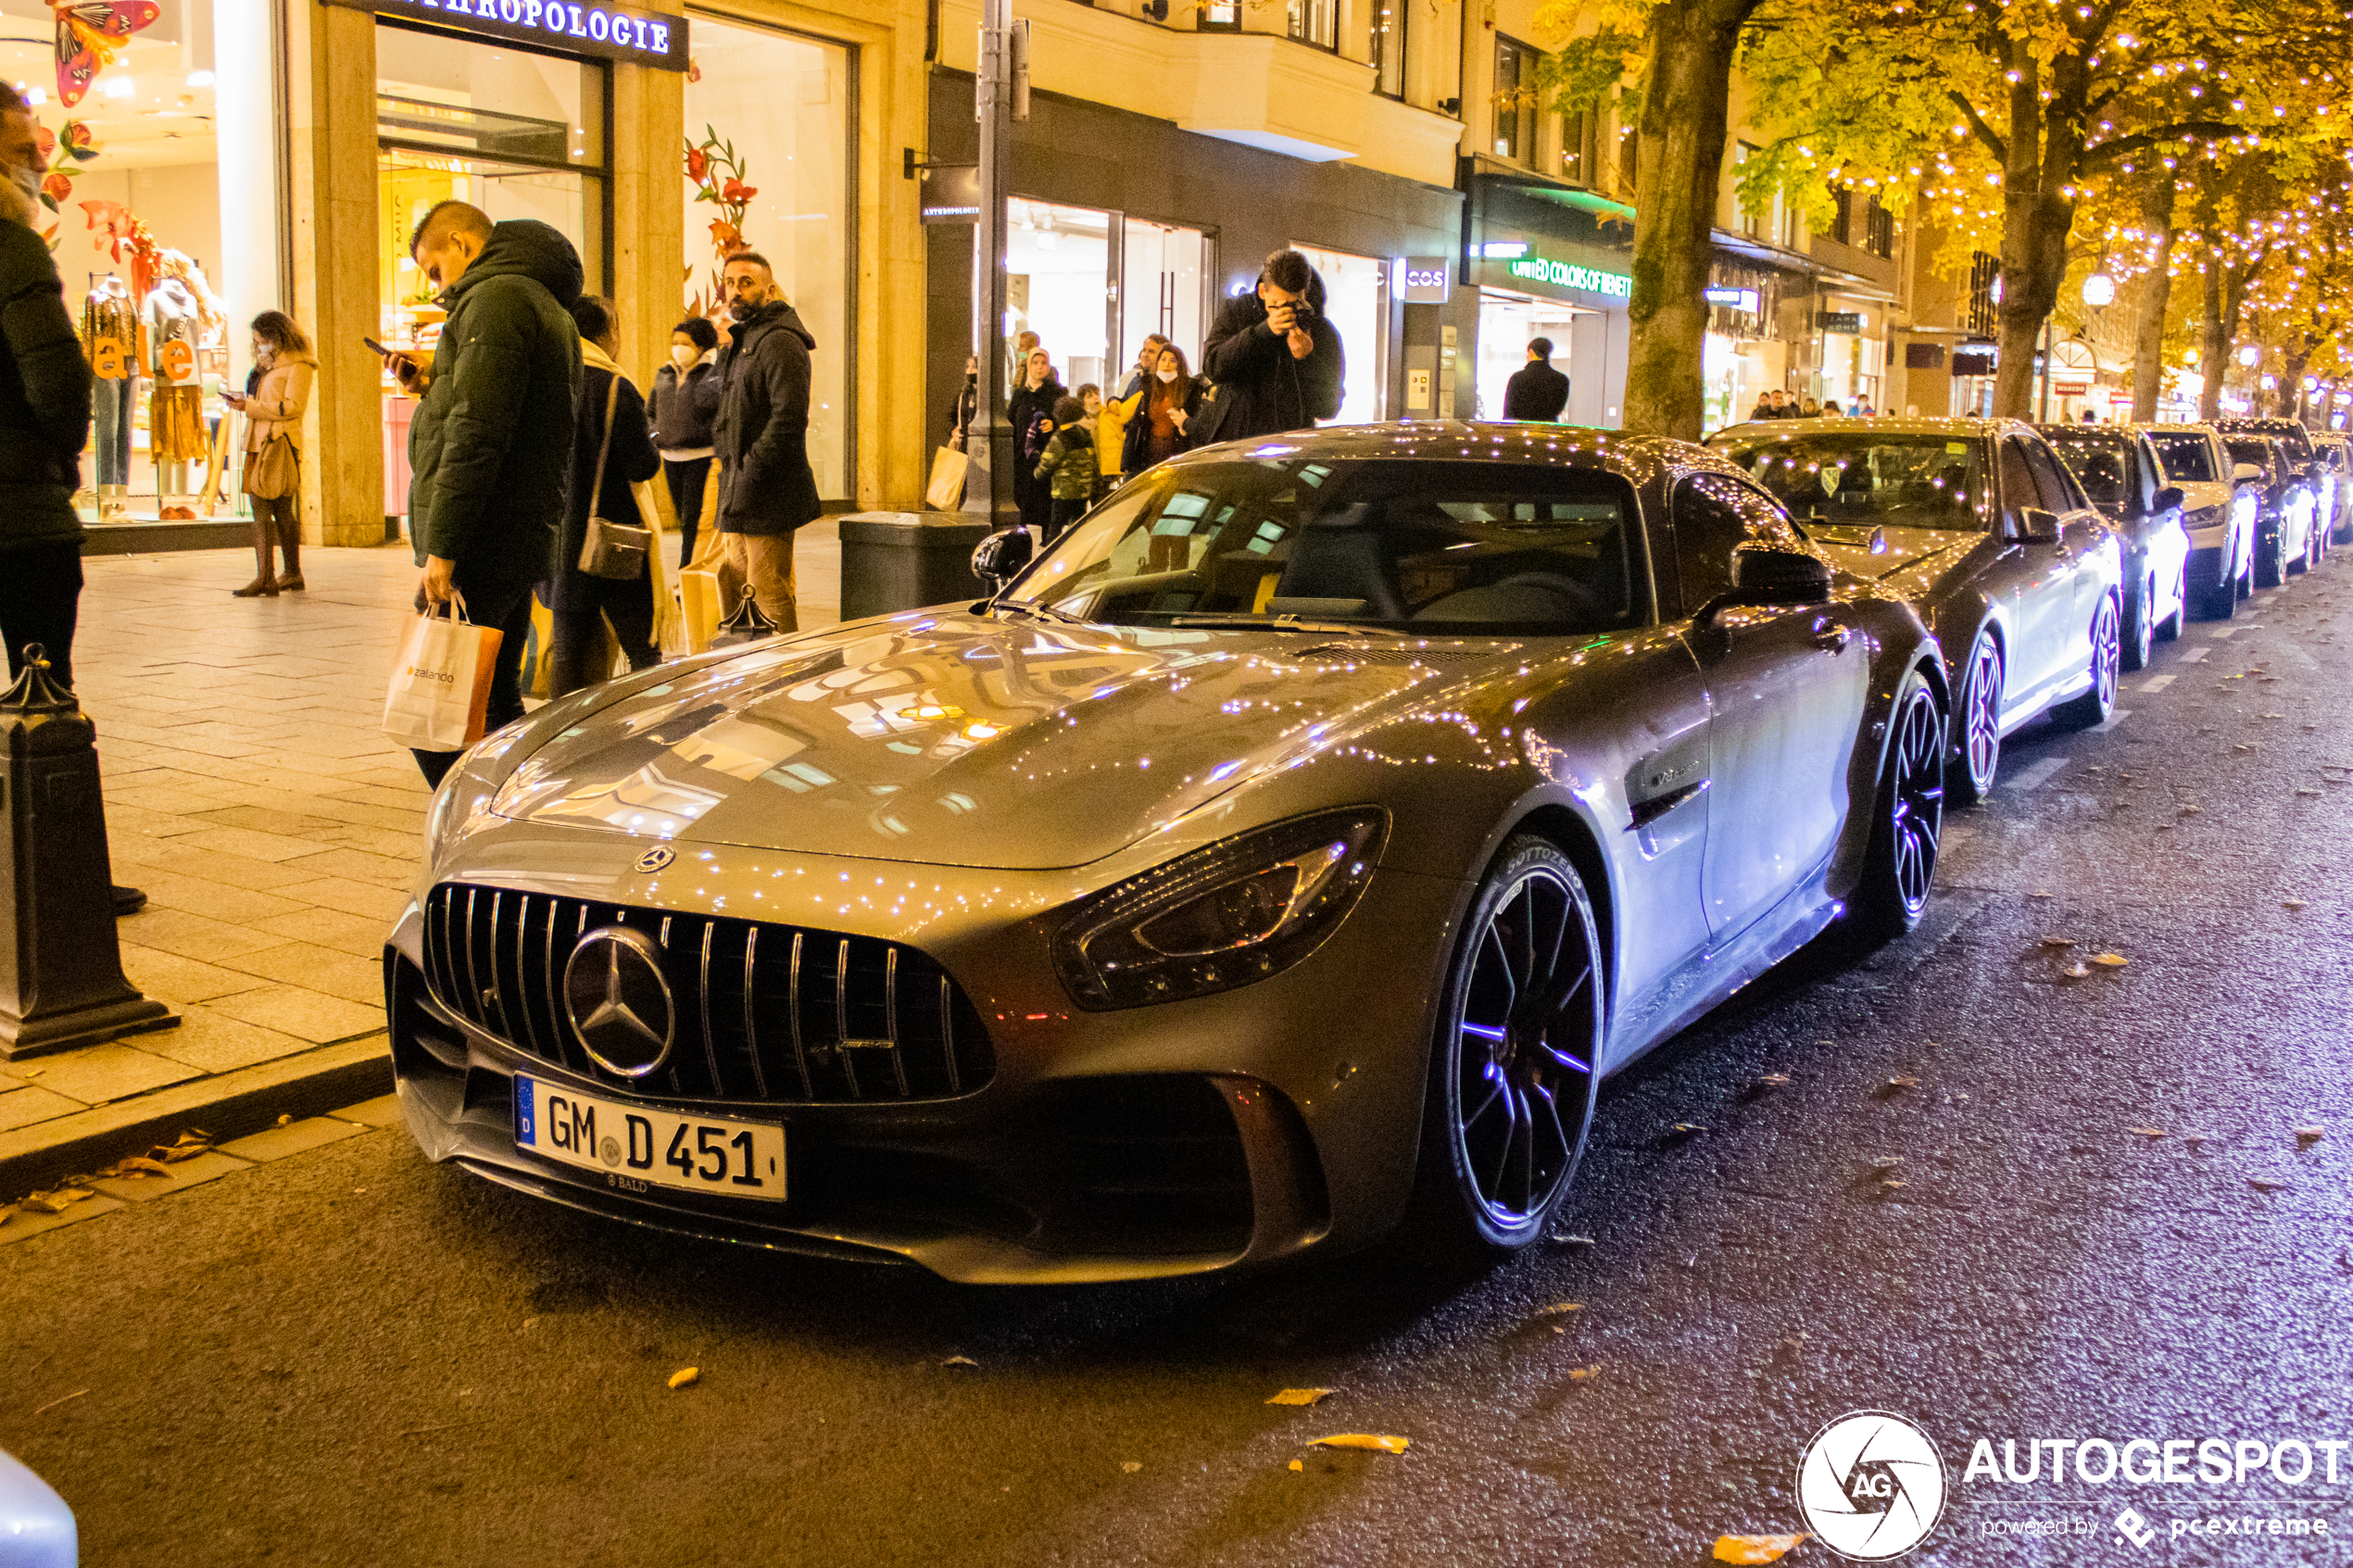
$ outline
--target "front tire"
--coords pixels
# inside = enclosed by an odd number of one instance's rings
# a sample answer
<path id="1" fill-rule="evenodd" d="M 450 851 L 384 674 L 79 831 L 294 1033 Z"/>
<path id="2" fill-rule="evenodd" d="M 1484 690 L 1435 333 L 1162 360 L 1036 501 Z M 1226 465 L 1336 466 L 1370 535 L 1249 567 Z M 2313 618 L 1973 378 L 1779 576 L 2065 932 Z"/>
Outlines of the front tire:
<path id="1" fill-rule="evenodd" d="M 2116 602 L 2113 596 L 2104 596 L 2095 617 L 2091 633 L 2091 686 L 2083 694 L 2052 709 L 2052 718 L 2066 728 L 2089 729 L 2107 721 L 2113 709 L 2121 656 Z"/>
<path id="2" fill-rule="evenodd" d="M 1419 1163 L 1406 1236 L 1412 1251 L 1441 1264 L 1491 1261 L 1538 1241 L 1575 1173 L 1591 1123 L 1604 1019 L 1600 946 L 1591 898 L 1574 864 L 1552 842 L 1522 834 L 1508 842 L 1474 897 L 1452 965 L 1430 1058 Z"/>
<path id="3" fill-rule="evenodd" d="M 1953 717 L 1953 759 L 1949 783 L 1952 797 L 1965 806 L 1981 802 L 1989 797 L 1996 778 L 2000 759 L 2004 663 L 2001 648 L 1990 631 L 1980 633 L 1963 670 Z"/>
<path id="4" fill-rule="evenodd" d="M 2130 596 L 2126 608 L 2121 635 L 2122 667 L 2126 671 L 2137 671 L 2147 666 L 2154 639 L 2155 579 L 2146 576 Z"/>
<path id="5" fill-rule="evenodd" d="M 2268 589 L 2283 586 L 2288 572 L 2284 533 L 2274 533 L 2267 542 L 2259 535 L 2254 573 L 2255 587 Z"/>
<path id="6" fill-rule="evenodd" d="M 1868 940 L 1899 936 L 1916 928 L 1925 911 L 1933 883 L 1941 840 L 1944 792 L 1942 740 L 1948 721 L 1926 683 L 1917 671 L 1910 676 L 1891 712 L 1889 750 L 1876 797 L 1871 836 L 1849 917 L 1857 935 Z"/>

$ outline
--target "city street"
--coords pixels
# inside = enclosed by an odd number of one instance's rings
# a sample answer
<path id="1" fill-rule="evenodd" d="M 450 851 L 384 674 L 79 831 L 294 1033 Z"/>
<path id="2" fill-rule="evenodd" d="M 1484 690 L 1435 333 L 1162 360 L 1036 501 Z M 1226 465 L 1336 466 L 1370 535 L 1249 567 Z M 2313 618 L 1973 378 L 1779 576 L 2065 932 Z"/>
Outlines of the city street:
<path id="1" fill-rule="evenodd" d="M 2342 870 L 2353 847 L 2353 560 L 2334 558 L 2219 623 L 2196 621 L 2122 685 L 2114 719 L 2083 734 L 2036 723 L 2009 742 L 1994 799 L 1950 817 L 1937 896 L 1919 932 L 1861 959 L 1818 944 L 1610 1085 L 1555 1240 L 1478 1279 L 1432 1277 L 1379 1252 L 1265 1275 L 1084 1288 L 995 1288 L 683 1240 L 557 1208 L 424 1160 L 382 1105 L 262 1135 L 247 1166 L 0 1248 L 0 1444 L 52 1483 L 78 1514 L 87 1563 L 1660 1564 L 1705 1562 L 1719 1535 L 1804 1532 L 1793 1492 L 1800 1450 L 1826 1422 L 1864 1408 L 1906 1415 L 1940 1446 L 1946 1481 L 1943 1524 L 1908 1562 L 1950 1563 L 2342 1562 L 2335 1539 L 2207 1536 L 2179 1523 L 2219 1512 L 2353 1528 L 2353 1473 L 2337 1470 L 2353 1385 L 2353 1101 L 2343 1074 L 2353 910 Z M 2241 1444 L 2231 1484 L 2012 1483 L 1963 1472 L 1980 1437 L 2024 1469 L 2037 1439 Z M 2290 1437 L 2324 1447 L 2298 1485 L 2245 1453 Z M 1350 1432 L 1410 1438 L 1403 1453 L 1306 1446 Z M 2110 1522 L 2130 1504 L 2156 1533 L 2135 1544 Z M 1274 1405 L 1278 1390 L 1319 1388 L 1320 1404 Z M 1785 1561 L 1835 1562 L 1816 1541 Z"/>

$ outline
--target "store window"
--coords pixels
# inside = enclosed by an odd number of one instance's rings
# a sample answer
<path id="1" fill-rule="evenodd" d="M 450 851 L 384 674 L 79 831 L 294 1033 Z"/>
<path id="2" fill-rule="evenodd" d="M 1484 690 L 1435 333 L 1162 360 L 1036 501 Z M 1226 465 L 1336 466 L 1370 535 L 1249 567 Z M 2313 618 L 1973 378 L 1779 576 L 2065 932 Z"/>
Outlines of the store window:
<path id="1" fill-rule="evenodd" d="M 49 6 L 9 6 L 19 31 L 0 43 L 0 71 L 23 93 L 43 130 L 56 140 L 41 214 L 93 373 L 94 420 L 75 504 L 84 521 L 102 524 L 233 516 L 245 509 L 233 447 L 243 430 L 222 403 L 224 386 L 242 391 L 248 365 L 246 324 L 258 310 L 283 306 L 276 267 L 272 109 L 278 95 L 266 62 L 236 57 L 227 82 L 217 74 L 216 23 L 235 29 L 240 16 L 216 17 L 212 0 L 182 0 L 134 32 L 69 108 L 63 102 Z M 250 265 L 239 265 L 226 251 L 240 246 Z M 251 191 L 245 182 L 258 167 L 263 177 Z"/>
<path id="2" fill-rule="evenodd" d="M 1405 89 L 1407 27 L 1412 0 L 1372 0 L 1370 42 L 1371 60 L 1376 71 L 1375 91 L 1393 98 L 1403 98 Z"/>
<path id="3" fill-rule="evenodd" d="M 1532 161 L 1535 150 L 1538 52 L 1512 39 L 1499 34 L 1496 44 L 1493 90 L 1494 125 L 1492 150 L 1496 156 L 1516 161 Z"/>
<path id="4" fill-rule="evenodd" d="M 1336 50 L 1338 45 L 1338 0 L 1286 0 L 1286 26 L 1289 38 L 1328 50 Z"/>
<path id="5" fill-rule="evenodd" d="M 1197 370 L 1205 330 L 1206 285 L 1214 274 L 1210 241 L 1202 231 L 1125 219 L 1120 272 L 1120 341 L 1110 345 L 1108 373 L 1114 382 L 1121 380 L 1145 338 L 1157 333 L 1177 345 Z"/>
<path id="6" fill-rule="evenodd" d="M 1576 317 L 1583 313 L 1565 304 L 1496 291 L 1481 291 L 1478 305 L 1478 348 L 1474 377 L 1473 419 L 1502 420 L 1508 379 L 1526 365 L 1529 344 L 1537 337 L 1548 338 L 1554 345 L 1552 364 L 1565 374 L 1571 373 L 1571 329 Z"/>
<path id="7" fill-rule="evenodd" d="M 1007 291 L 1008 375 L 1019 374 L 1011 352 L 1012 341 L 1024 332 L 1036 332 L 1065 389 L 1090 383 L 1102 386 L 1112 354 L 1110 296 L 1112 213 L 1013 197 L 1008 204 Z"/>
<path id="8" fill-rule="evenodd" d="M 1560 158 L 1560 174 L 1565 181 L 1582 185 L 1592 185 L 1595 176 L 1596 116 L 1588 109 L 1562 117 L 1562 138 Z"/>
<path id="9" fill-rule="evenodd" d="M 685 89 L 684 144 L 699 157 L 688 157 L 680 187 L 685 207 L 685 313 L 717 309 L 721 265 L 730 250 L 749 246 L 771 262 L 779 288 L 814 339 L 808 454 L 823 497 L 837 499 L 853 495 L 854 275 L 856 56 L 849 47 L 693 13 L 693 54 Z"/>
<path id="10" fill-rule="evenodd" d="M 1389 264 L 1379 259 L 1295 244 L 1320 274 L 1326 286 L 1326 315 L 1341 337 L 1344 360 L 1343 402 L 1332 424 L 1372 423 L 1385 418 L 1387 323 L 1389 317 Z"/>
<path id="11" fill-rule="evenodd" d="M 1240 30 L 1241 11 L 1240 0 L 1204 0 L 1196 9 L 1196 26 L 1201 31 L 1237 31 Z"/>

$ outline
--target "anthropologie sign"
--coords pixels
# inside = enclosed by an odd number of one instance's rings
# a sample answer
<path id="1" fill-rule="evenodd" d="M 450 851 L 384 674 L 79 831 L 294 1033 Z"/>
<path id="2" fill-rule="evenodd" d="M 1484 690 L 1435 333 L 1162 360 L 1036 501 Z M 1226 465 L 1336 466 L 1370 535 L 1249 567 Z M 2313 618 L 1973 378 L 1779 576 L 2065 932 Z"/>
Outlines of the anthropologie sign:
<path id="1" fill-rule="evenodd" d="M 1596 294 L 1623 300 L 1630 295 L 1631 277 L 1531 254 L 1508 261 L 1507 270 L 1513 278 Z"/>
<path id="2" fill-rule="evenodd" d="M 623 5 L 598 3 L 573 4 L 567 0 L 330 0 L 333 3 L 387 17 L 410 19 L 496 39 L 684 72 L 688 68 L 687 20 Z"/>

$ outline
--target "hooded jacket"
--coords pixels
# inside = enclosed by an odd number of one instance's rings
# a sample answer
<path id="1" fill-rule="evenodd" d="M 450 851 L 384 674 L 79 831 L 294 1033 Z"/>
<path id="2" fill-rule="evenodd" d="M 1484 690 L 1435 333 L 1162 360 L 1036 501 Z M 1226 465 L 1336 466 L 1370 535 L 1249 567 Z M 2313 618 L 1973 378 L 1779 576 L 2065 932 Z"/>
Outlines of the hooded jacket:
<path id="1" fill-rule="evenodd" d="M 448 313 L 434 358 L 431 381 L 410 424 L 410 530 L 419 554 L 455 561 L 459 583 L 529 583 L 547 576 L 570 497 L 576 408 L 582 385 L 581 339 L 568 308 L 582 295 L 583 266 L 570 240 L 547 223 L 522 219 L 497 223 L 480 255 L 440 297 Z"/>
<path id="2" fill-rule="evenodd" d="M 638 525 L 641 514 L 632 487 L 657 476 L 661 468 L 645 402 L 635 385 L 598 345 L 583 340 L 583 391 L 574 434 L 573 487 L 554 558 L 549 609 L 560 612 L 591 609 L 601 604 L 600 587 L 607 580 L 591 578 L 578 569 L 592 506 L 598 515 L 623 524 Z M 600 449 L 605 453 L 601 492 L 592 497 Z M 606 444 L 606 411 L 609 396 L 614 406 L 610 445 Z"/>
<path id="3" fill-rule="evenodd" d="M 756 535 L 786 534 L 822 515 L 822 507 L 807 449 L 813 338 L 789 304 L 774 300 L 736 324 L 719 361 L 722 392 L 711 442 L 720 463 L 717 528 L 720 532 Z"/>
<path id="4" fill-rule="evenodd" d="M 1340 335 L 1325 315 L 1326 288 L 1320 274 L 1311 271 L 1305 297 L 1315 312 L 1308 331 L 1314 345 L 1305 359 L 1294 359 L 1284 337 L 1268 330 L 1268 310 L 1254 290 L 1225 301 L 1208 337 L 1202 358 L 1202 373 L 1216 384 L 1219 395 L 1232 398 L 1232 407 L 1216 426 L 1214 440 L 1226 442 L 1308 428 L 1316 421 L 1336 417 L 1341 403 L 1344 358 Z"/>
<path id="5" fill-rule="evenodd" d="M 79 541 L 84 532 L 70 501 L 80 481 L 80 456 L 87 440 L 92 410 L 92 376 L 63 299 L 61 280 L 48 248 L 32 228 L 0 216 L 0 546 Z"/>
<path id="6" fill-rule="evenodd" d="M 655 445 L 661 453 L 686 460 L 711 454 L 713 425 L 719 406 L 721 386 L 715 353 L 702 355 L 682 373 L 673 362 L 665 362 L 656 373 L 650 396 L 652 428 Z"/>

